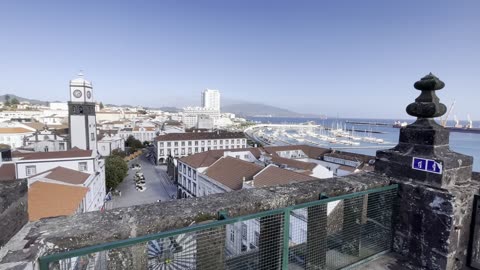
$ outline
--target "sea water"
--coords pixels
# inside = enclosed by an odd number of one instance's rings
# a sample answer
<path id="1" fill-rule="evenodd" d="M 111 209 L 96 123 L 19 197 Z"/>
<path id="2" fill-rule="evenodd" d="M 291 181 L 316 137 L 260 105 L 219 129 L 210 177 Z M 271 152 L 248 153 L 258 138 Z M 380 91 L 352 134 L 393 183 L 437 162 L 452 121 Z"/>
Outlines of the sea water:
<path id="1" fill-rule="evenodd" d="M 376 138 L 383 139 L 385 143 L 381 144 L 367 144 L 369 148 L 360 148 L 367 143 L 361 142 L 361 146 L 341 146 L 335 145 L 335 148 L 344 151 L 365 154 L 375 156 L 376 151 L 382 149 L 387 149 L 392 147 L 398 143 L 399 135 L 399 128 L 394 128 L 392 124 L 399 119 L 329 119 L 307 118 L 294 118 L 272 117 L 249 117 L 248 120 L 254 121 L 258 121 L 262 123 L 283 124 L 288 123 L 295 124 L 311 122 L 321 125 L 327 128 L 335 128 L 340 127 L 355 130 L 355 136 L 361 137 L 370 135 Z M 454 151 L 474 157 L 474 171 L 480 171 L 480 134 L 452 132 L 450 134 L 450 148 Z M 389 124 L 386 126 L 360 125 L 346 123 L 348 121 L 357 122 L 384 123 Z M 480 127 L 480 121 L 473 121 L 473 127 Z M 415 119 L 401 120 L 411 124 Z M 448 122 L 447 125 L 452 126 L 454 122 Z M 318 147 L 330 147 L 328 143 L 324 146 Z"/>

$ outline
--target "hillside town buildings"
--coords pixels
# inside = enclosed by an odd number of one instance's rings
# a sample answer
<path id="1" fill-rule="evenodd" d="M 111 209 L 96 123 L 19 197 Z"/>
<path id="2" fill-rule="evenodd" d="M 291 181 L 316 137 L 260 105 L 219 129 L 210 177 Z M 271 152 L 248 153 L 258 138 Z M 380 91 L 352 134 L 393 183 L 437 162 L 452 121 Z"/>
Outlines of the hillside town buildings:
<path id="1" fill-rule="evenodd" d="M 38 130 L 19 123 L 6 122 L 10 125 L 24 125 L 21 129 L 28 130 L 28 135 L 20 137 L 20 130 L 15 130 L 19 139 L 13 143 L 11 138 L 8 148 L 2 148 L 0 164 L 0 178 L 4 181 L 11 180 L 28 179 L 28 209 L 30 220 L 37 220 L 41 218 L 62 215 L 69 215 L 77 213 L 100 210 L 103 206 L 106 192 L 105 181 L 105 163 L 97 150 L 96 124 L 92 85 L 81 76 L 70 82 L 70 100 L 68 104 L 69 132 L 67 136 L 61 136 L 44 126 L 44 130 Z M 19 140 L 24 148 L 15 149 Z"/>
<path id="2" fill-rule="evenodd" d="M 290 146 L 271 146 L 259 148 L 250 148 L 227 150 L 212 150 L 184 157 L 177 160 L 178 167 L 177 194 L 178 198 L 200 197 L 245 189 L 274 186 L 321 179 L 329 178 L 339 174 L 346 175 L 352 173 L 372 171 L 374 157 L 337 151 L 305 145 Z M 240 254 L 246 251 L 258 249 L 258 237 L 260 233 L 260 223 L 258 219 L 251 219 L 226 226 L 226 249 L 232 254 Z M 291 240 L 298 244 L 306 241 L 307 215 L 306 211 L 297 211 L 290 218 L 290 226 L 297 229 Z M 329 204 L 330 211 L 335 208 L 337 204 Z"/>

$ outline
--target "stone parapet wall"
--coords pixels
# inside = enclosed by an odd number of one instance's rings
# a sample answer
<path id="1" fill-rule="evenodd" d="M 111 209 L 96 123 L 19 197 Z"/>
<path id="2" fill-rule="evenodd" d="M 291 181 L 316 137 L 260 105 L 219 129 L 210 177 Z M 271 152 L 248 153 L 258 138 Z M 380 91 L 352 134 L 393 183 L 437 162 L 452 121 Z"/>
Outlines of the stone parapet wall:
<path id="1" fill-rule="evenodd" d="M 10 238 L 16 234 L 28 221 L 27 200 L 27 191 L 28 189 L 26 180 L 16 180 L 14 181 L 1 181 L 0 184 L 0 247 L 6 244 Z"/>
<path id="2" fill-rule="evenodd" d="M 394 180 L 389 177 L 374 173 L 365 173 L 336 178 L 318 180 L 267 188 L 249 189 L 227 193 L 211 195 L 206 197 L 185 199 L 166 202 L 115 209 L 103 212 L 90 212 L 67 217 L 61 217 L 45 219 L 32 223 L 25 236 L 20 239 L 13 239 L 22 244 L 10 248 L 0 260 L 0 270 L 5 265 L 15 265 L 29 267 L 36 263 L 39 256 L 69 250 L 161 232 L 185 227 L 203 221 L 216 219 L 219 211 L 226 211 L 229 217 L 236 217 L 289 206 L 302 203 L 318 200 L 322 193 L 330 197 L 362 191 L 389 185 Z"/>

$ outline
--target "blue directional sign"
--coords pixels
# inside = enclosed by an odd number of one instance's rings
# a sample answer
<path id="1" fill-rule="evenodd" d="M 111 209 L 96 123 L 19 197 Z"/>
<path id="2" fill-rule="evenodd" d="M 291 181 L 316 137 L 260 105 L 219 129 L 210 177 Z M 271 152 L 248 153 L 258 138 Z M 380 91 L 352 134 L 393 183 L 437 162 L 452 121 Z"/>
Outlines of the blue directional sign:
<path id="1" fill-rule="evenodd" d="M 427 171 L 430 172 L 440 174 L 442 173 L 442 164 L 433 160 L 428 160 L 427 165 Z"/>
<path id="2" fill-rule="evenodd" d="M 412 161 L 412 169 L 429 172 L 431 173 L 442 174 L 442 163 L 434 160 L 422 158 L 414 157 Z"/>
<path id="3" fill-rule="evenodd" d="M 427 166 L 427 161 L 426 159 L 418 158 L 414 157 L 416 158 L 413 158 L 412 168 L 418 170 L 420 170 L 425 171 Z"/>

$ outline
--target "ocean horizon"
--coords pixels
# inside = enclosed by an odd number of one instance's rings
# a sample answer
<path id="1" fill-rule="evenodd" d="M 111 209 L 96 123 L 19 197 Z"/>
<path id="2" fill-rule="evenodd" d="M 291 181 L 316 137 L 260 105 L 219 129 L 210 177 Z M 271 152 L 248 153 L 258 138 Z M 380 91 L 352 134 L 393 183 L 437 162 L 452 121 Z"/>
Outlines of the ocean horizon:
<path id="1" fill-rule="evenodd" d="M 325 119 L 306 117 L 293 118 L 291 117 L 246 117 L 247 120 L 264 123 L 281 124 L 288 124 L 286 123 L 297 124 L 311 122 L 327 127 L 327 128 L 339 126 L 345 127 L 348 129 L 353 129 L 359 132 L 381 132 L 379 133 L 373 133 L 375 137 L 383 139 L 386 143 L 382 144 L 378 144 L 378 147 L 365 149 L 366 148 L 356 148 L 355 146 L 347 147 L 342 147 L 342 151 L 357 153 L 375 156 L 377 150 L 389 149 L 398 143 L 399 135 L 399 128 L 393 128 L 394 121 L 405 121 L 409 124 L 416 120 L 412 118 L 408 119 L 385 119 L 363 118 L 333 118 Z M 450 132 L 450 147 L 453 151 L 474 157 L 473 171 L 480 171 L 480 134 L 468 133 Z M 384 123 L 389 125 L 384 126 L 366 125 L 359 125 L 348 123 L 346 121 Z M 473 121 L 473 127 L 480 127 L 480 121 Z M 447 121 L 447 126 L 452 126 L 456 123 L 453 121 Z M 329 147 L 327 146 L 319 146 L 322 147 Z"/>

